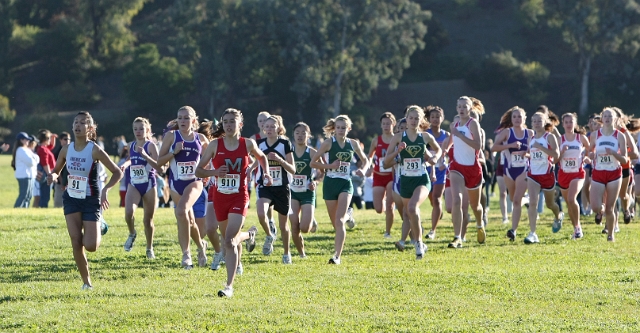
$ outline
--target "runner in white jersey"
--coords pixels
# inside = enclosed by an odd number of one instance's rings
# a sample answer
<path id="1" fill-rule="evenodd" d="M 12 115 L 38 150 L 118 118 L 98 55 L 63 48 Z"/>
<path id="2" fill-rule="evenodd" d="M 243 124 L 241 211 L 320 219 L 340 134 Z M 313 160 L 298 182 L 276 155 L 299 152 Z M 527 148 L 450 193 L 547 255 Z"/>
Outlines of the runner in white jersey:
<path id="1" fill-rule="evenodd" d="M 591 133 L 590 145 L 588 150 L 593 163 L 593 167 L 591 191 L 591 206 L 597 215 L 602 216 L 602 203 L 606 193 L 606 200 L 604 210 L 606 217 L 606 225 L 605 230 L 608 235 L 607 241 L 614 241 L 614 229 L 617 224 L 616 217 L 614 213 L 615 205 L 620 189 L 622 172 L 621 164 L 625 163 L 627 159 L 627 153 L 626 140 L 622 134 L 614 127 L 618 120 L 614 111 L 610 108 L 606 108 L 601 112 L 602 128 L 596 132 Z"/>
<path id="2" fill-rule="evenodd" d="M 580 223 L 580 212 L 577 200 L 577 195 L 582 190 L 585 179 L 585 171 L 583 167 L 584 153 L 585 147 L 589 147 L 589 142 L 582 130 L 578 129 L 577 124 L 577 115 L 574 113 L 567 113 L 562 116 L 562 122 L 565 132 L 561 137 L 560 154 L 558 165 L 559 170 L 558 175 L 558 183 L 567 206 L 568 213 L 574 228 L 572 239 L 578 239 L 584 237 Z M 589 163 L 590 161 L 586 158 Z"/>
<path id="3" fill-rule="evenodd" d="M 528 144 L 529 150 L 529 169 L 527 173 L 527 186 L 529 194 L 529 204 L 528 211 L 530 231 L 529 235 L 524 239 L 525 244 L 531 244 L 539 242 L 536 230 L 538 215 L 537 209 L 540 191 L 543 190 L 546 204 L 553 212 L 555 217 L 554 224 L 562 222 L 563 216 L 555 202 L 555 177 L 552 166 L 555 159 L 556 161 L 559 155 L 557 140 L 555 136 L 550 133 L 553 126 L 550 122 L 547 115 L 541 112 L 536 112 L 532 117 L 532 126 L 534 131 L 534 135 L 530 137 Z"/>
<path id="4" fill-rule="evenodd" d="M 93 288 L 90 277 L 85 249 L 90 252 L 95 252 L 99 246 L 101 241 L 100 218 L 100 209 L 107 209 L 109 205 L 107 193 L 110 189 L 120 181 L 123 172 L 95 142 L 96 136 L 96 125 L 89 112 L 81 112 L 74 118 L 73 127 L 75 138 L 74 142 L 62 148 L 53 171 L 47 178 L 49 185 L 56 181 L 65 164 L 69 173 L 67 187 L 63 197 L 63 206 L 68 232 L 71 239 L 74 258 L 84 284 L 81 290 L 89 290 Z M 113 175 L 101 191 L 98 187 L 98 177 L 97 166 L 101 161 Z"/>

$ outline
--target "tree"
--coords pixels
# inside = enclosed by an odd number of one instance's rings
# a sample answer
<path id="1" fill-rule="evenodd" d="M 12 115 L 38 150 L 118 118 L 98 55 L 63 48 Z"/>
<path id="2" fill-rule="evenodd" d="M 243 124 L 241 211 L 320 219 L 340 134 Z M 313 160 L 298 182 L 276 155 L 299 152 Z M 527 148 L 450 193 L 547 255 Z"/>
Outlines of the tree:
<path id="1" fill-rule="evenodd" d="M 565 42 L 570 44 L 579 57 L 579 65 L 581 76 L 581 97 L 579 111 L 582 116 L 588 112 L 589 96 L 589 79 L 593 61 L 599 55 L 605 53 L 626 53 L 634 57 L 638 50 L 640 39 L 640 5 L 634 0 L 523 0 L 520 7 L 528 20 L 534 24 L 543 23 L 561 31 Z"/>
<path id="2" fill-rule="evenodd" d="M 9 43 L 11 38 L 15 13 L 12 0 L 0 0 L 0 94 L 6 94 L 10 88 L 11 84 L 10 70 L 9 55 Z"/>
<path id="3" fill-rule="evenodd" d="M 418 4 L 408 0 L 389 1 L 381 0 L 336 0 L 314 1 L 274 0 L 276 33 L 284 48 L 283 53 L 287 63 L 294 69 L 295 81 L 291 89 L 298 95 L 298 103 L 302 106 L 314 93 L 320 96 L 320 110 L 329 110 L 332 115 L 339 115 L 342 107 L 351 108 L 355 100 L 364 100 L 369 98 L 372 90 L 376 89 L 380 81 L 388 80 L 390 87 L 395 88 L 404 70 L 409 67 L 409 58 L 414 51 L 424 47 L 423 39 L 427 31 L 425 23 L 430 17 L 430 12 L 422 10 Z"/>

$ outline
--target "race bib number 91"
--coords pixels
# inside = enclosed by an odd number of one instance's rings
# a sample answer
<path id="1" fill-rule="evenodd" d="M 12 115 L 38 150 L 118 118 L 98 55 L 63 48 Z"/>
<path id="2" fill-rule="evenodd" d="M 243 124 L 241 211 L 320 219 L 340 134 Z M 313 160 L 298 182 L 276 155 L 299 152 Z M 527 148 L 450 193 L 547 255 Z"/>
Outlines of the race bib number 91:
<path id="1" fill-rule="evenodd" d="M 67 192 L 70 197 L 78 199 L 86 199 L 87 177 L 82 176 L 68 175 L 68 181 Z"/>

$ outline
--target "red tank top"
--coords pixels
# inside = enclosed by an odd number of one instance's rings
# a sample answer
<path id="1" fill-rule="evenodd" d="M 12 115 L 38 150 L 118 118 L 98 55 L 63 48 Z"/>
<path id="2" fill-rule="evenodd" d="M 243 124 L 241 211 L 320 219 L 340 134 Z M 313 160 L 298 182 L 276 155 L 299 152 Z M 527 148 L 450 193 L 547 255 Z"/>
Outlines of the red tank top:
<path id="1" fill-rule="evenodd" d="M 239 139 L 239 145 L 237 149 L 231 151 L 226 148 L 224 144 L 224 139 L 219 139 L 216 155 L 212 160 L 213 167 L 217 169 L 226 164 L 228 170 L 227 174 L 233 175 L 235 174 L 240 175 L 239 180 L 238 193 L 248 195 L 247 181 L 246 172 L 249 166 L 249 155 L 246 146 L 245 138 L 241 137 Z M 216 189 L 218 185 L 218 181 L 216 181 Z M 223 194 L 216 191 L 219 194 Z"/>
<path id="2" fill-rule="evenodd" d="M 386 173 L 393 172 L 388 170 L 381 171 L 380 167 L 382 162 L 383 162 L 386 155 L 388 146 L 389 144 L 384 142 L 382 136 L 378 136 L 375 154 L 377 161 L 374 166 L 374 171 L 377 172 L 382 172 Z"/>

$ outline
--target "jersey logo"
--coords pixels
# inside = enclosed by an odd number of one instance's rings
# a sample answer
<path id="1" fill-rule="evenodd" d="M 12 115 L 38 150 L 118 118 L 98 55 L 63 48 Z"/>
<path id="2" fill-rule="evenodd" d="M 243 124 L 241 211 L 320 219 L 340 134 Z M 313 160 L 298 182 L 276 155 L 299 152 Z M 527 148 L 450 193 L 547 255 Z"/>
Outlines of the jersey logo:
<path id="1" fill-rule="evenodd" d="M 189 156 L 190 152 L 186 152 L 186 156 Z"/>
<path id="2" fill-rule="evenodd" d="M 417 157 L 415 156 L 420 153 L 422 149 L 421 148 L 420 146 L 415 146 L 415 145 L 413 146 L 408 146 L 404 149 L 413 157 Z"/>
<path id="3" fill-rule="evenodd" d="M 336 152 L 336 157 L 340 160 L 344 162 L 350 162 L 352 157 L 351 153 L 349 152 L 338 152 L 337 154 Z"/>
<path id="4" fill-rule="evenodd" d="M 307 165 L 306 162 L 300 161 L 296 161 L 295 163 L 296 169 L 296 173 L 301 174 L 304 169 Z"/>
<path id="5" fill-rule="evenodd" d="M 235 162 L 233 162 L 229 159 L 225 159 L 225 164 L 230 171 L 232 170 L 238 173 L 241 173 L 242 162 L 242 158 L 236 158 Z"/>

